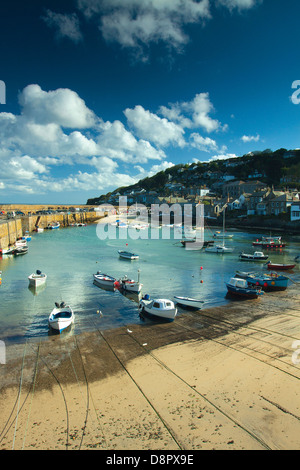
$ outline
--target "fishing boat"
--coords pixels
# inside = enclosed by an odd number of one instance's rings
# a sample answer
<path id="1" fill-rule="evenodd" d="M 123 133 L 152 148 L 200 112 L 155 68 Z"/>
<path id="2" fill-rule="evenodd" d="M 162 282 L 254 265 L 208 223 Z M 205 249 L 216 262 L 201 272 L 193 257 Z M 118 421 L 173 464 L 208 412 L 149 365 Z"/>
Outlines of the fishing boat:
<path id="1" fill-rule="evenodd" d="M 139 307 L 139 311 L 141 315 L 145 315 L 152 319 L 156 319 L 169 321 L 173 321 L 177 314 L 177 309 L 175 305 L 171 300 L 167 299 L 155 299 L 151 300 L 147 294 L 140 300 Z"/>
<path id="2" fill-rule="evenodd" d="M 28 275 L 29 285 L 31 286 L 38 287 L 45 283 L 47 278 L 47 275 L 43 273 L 39 270 L 36 270 L 36 273 L 32 273 L 29 277 Z"/>
<path id="3" fill-rule="evenodd" d="M 202 308 L 204 301 L 188 297 L 176 296 L 174 296 L 174 299 L 176 303 L 182 307 L 187 308 L 199 310 Z"/>
<path id="4" fill-rule="evenodd" d="M 274 291 L 283 290 L 287 289 L 288 285 L 289 277 L 274 272 L 266 274 L 252 273 L 246 273 L 238 271 L 235 277 L 243 278 L 246 279 L 249 285 L 257 286 L 261 286 L 263 290 L 268 291 Z"/>
<path id="5" fill-rule="evenodd" d="M 261 287 L 252 286 L 250 285 L 249 287 L 247 280 L 242 278 L 232 277 L 228 283 L 226 283 L 228 293 L 233 296 L 251 299 L 253 299 L 257 298 L 264 293 Z"/>
<path id="6" fill-rule="evenodd" d="M 264 253 L 262 252 L 256 251 L 252 254 L 247 254 L 242 252 L 239 256 L 240 260 L 249 261 L 264 261 L 268 259 L 268 255 L 264 255 Z"/>
<path id="7" fill-rule="evenodd" d="M 292 269 L 297 265 L 293 264 L 283 264 L 273 263 L 270 261 L 266 263 L 268 269 L 271 270 L 273 269 L 278 270 L 290 270 Z"/>
<path id="8" fill-rule="evenodd" d="M 120 250 L 118 250 L 119 256 L 124 259 L 135 260 L 135 259 L 139 259 L 139 255 L 135 254 L 131 252 Z"/>
<path id="9" fill-rule="evenodd" d="M 286 243 L 282 241 L 281 236 L 277 236 L 275 237 L 262 237 L 260 240 L 258 239 L 251 244 L 254 246 L 260 246 L 266 248 L 282 248 L 286 246 Z"/>
<path id="10" fill-rule="evenodd" d="M 71 307 L 66 305 L 65 305 L 63 301 L 61 304 L 55 303 L 55 307 L 50 314 L 48 322 L 50 327 L 55 330 L 60 332 L 64 330 L 69 327 L 73 322 L 74 324 L 74 319 L 75 319 L 73 311 Z"/>
<path id="11" fill-rule="evenodd" d="M 116 283 L 115 286 L 120 289 L 122 289 L 126 291 L 138 293 L 141 291 L 143 284 L 142 284 L 139 282 L 132 279 L 129 279 L 126 274 L 124 277 L 119 279 Z"/>
<path id="12" fill-rule="evenodd" d="M 97 284 L 105 286 L 109 286 L 114 287 L 116 282 L 117 282 L 117 279 L 109 275 L 102 273 L 99 270 L 96 275 L 95 273 L 93 276 L 94 278 L 94 282 Z"/>

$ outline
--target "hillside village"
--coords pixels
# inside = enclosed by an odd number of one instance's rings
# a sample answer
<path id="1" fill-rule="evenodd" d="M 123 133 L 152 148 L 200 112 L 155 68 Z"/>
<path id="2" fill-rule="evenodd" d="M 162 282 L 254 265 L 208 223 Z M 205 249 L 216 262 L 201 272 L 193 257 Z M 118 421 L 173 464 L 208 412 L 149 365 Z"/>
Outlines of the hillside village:
<path id="1" fill-rule="evenodd" d="M 252 152 L 242 157 L 204 163 L 200 162 L 183 165 L 176 165 L 151 177 L 146 178 L 131 186 L 119 188 L 112 192 L 94 199 L 89 199 L 86 203 L 95 205 L 104 204 L 119 205 L 119 196 L 126 196 L 128 206 L 136 203 L 145 205 L 150 208 L 152 204 L 191 204 L 196 205 L 200 203 L 204 204 L 204 216 L 209 217 L 217 217 L 226 205 L 227 218 L 237 218 L 250 220 L 258 217 L 262 219 L 275 218 L 284 221 L 300 221 L 300 150 L 291 150 L 281 149 L 274 152 L 267 150 L 263 152 Z"/>

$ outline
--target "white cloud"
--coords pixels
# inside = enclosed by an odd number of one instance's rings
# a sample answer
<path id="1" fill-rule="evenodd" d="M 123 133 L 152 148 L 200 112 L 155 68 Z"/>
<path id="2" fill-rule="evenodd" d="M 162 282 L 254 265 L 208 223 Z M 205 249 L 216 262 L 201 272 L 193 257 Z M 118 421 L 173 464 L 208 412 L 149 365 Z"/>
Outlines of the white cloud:
<path id="1" fill-rule="evenodd" d="M 214 112 L 214 107 L 209 98 L 209 93 L 200 93 L 195 95 L 194 99 L 189 102 L 170 104 L 168 108 L 164 106 L 160 107 L 159 111 L 162 115 L 170 118 L 179 123 L 183 128 L 201 128 L 209 133 L 221 129 L 221 123 L 217 120 L 212 119 L 209 115 L 210 113 Z M 227 125 L 223 128 L 226 129 Z"/>
<path id="2" fill-rule="evenodd" d="M 56 35 L 57 39 L 60 39 L 66 37 L 76 43 L 82 41 L 83 37 L 81 31 L 80 32 L 79 20 L 76 13 L 67 14 L 55 13 L 50 10 L 46 10 L 46 15 L 42 18 L 46 23 L 49 27 L 53 27 L 56 31 Z"/>
<path id="3" fill-rule="evenodd" d="M 228 154 L 221 154 L 212 156 L 208 161 L 209 162 L 220 160 L 225 160 L 233 158 L 238 158 L 240 157 L 234 154 L 230 154 L 230 153 Z"/>
<path id="4" fill-rule="evenodd" d="M 167 146 L 171 144 L 181 147 L 185 147 L 185 142 L 183 137 L 184 131 L 181 126 L 169 121 L 165 118 L 161 118 L 155 114 L 154 114 L 146 110 L 141 106 L 139 105 L 132 109 L 127 108 L 124 113 L 129 123 L 141 138 L 149 140 L 159 146 Z"/>
<path id="5" fill-rule="evenodd" d="M 254 136 L 249 136 L 245 135 L 241 137 L 241 139 L 244 143 L 253 142 L 251 141 L 255 142 L 258 142 L 260 139 L 260 135 Z"/>
<path id="6" fill-rule="evenodd" d="M 146 44 L 155 43 L 162 41 L 173 48 L 180 50 L 182 46 L 187 43 L 189 39 L 184 30 L 185 26 L 192 23 L 197 23 L 210 18 L 209 4 L 209 0 L 125 0 L 92 0 L 78 0 L 78 8 L 84 13 L 87 18 L 96 20 L 105 40 L 117 42 L 123 47 L 138 48 Z"/>
<path id="7" fill-rule="evenodd" d="M 40 86 L 36 84 L 26 86 L 19 96 L 19 102 L 22 107 L 22 113 L 27 119 L 31 119 L 39 124 L 43 124 L 54 123 L 63 127 L 70 128 L 78 128 L 82 129 L 91 127 L 95 124 L 96 118 L 93 112 L 87 108 L 84 101 L 79 97 L 77 93 L 69 89 L 59 89 L 47 92 L 42 90 Z"/>
<path id="8" fill-rule="evenodd" d="M 262 3 L 263 0 L 218 0 L 218 3 L 226 7 L 230 10 L 237 9 L 241 11 L 242 10 L 246 10 L 252 8 L 261 3 Z"/>

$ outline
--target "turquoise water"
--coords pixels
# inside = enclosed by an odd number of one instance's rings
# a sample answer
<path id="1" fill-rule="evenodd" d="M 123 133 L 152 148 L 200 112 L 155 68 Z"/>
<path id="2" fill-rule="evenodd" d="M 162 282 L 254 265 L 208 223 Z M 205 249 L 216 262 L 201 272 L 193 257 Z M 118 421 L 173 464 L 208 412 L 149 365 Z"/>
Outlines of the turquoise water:
<path id="1" fill-rule="evenodd" d="M 93 284 L 93 276 L 98 270 L 118 278 L 126 274 L 136 280 L 140 269 L 140 280 L 143 284 L 142 294 L 149 294 L 151 298 L 160 297 L 173 299 L 174 295 L 189 296 L 204 300 L 207 307 L 224 305 L 232 300 L 226 298 L 227 291 L 225 283 L 238 270 L 266 271 L 262 263 L 254 263 L 239 261 L 238 255 L 242 251 L 253 253 L 252 241 L 261 237 L 261 233 L 248 233 L 236 230 L 230 231 L 235 234 L 233 240 L 226 240 L 226 246 L 234 247 L 234 252 L 226 255 L 187 250 L 182 247 L 178 239 L 129 239 L 100 240 L 96 233 L 96 224 L 83 227 L 71 227 L 34 234 L 28 244 L 29 250 L 27 254 L 20 256 L 3 256 L 0 260 L 0 271 L 2 271 L 2 283 L 0 287 L 0 340 L 7 342 L 21 342 L 29 338 L 45 338 L 49 335 L 48 318 L 55 302 L 63 301 L 71 305 L 75 314 L 75 323 L 70 331 L 64 334 L 74 334 L 99 328 L 103 330 L 131 324 L 140 324 L 136 301 L 118 292 L 107 291 Z M 300 236 L 284 238 L 289 244 L 284 250 L 268 253 L 272 262 L 289 263 L 300 253 Z M 36 292 L 29 288 L 28 276 L 38 269 L 48 275 L 46 285 Z M 118 249 L 125 249 L 139 254 L 139 260 L 130 261 L 119 259 Z M 300 280 L 298 264 L 293 273 L 288 275 L 296 281 Z M 206 229 L 205 240 L 212 239 L 212 232 Z M 179 310 L 179 315 L 184 311 Z"/>

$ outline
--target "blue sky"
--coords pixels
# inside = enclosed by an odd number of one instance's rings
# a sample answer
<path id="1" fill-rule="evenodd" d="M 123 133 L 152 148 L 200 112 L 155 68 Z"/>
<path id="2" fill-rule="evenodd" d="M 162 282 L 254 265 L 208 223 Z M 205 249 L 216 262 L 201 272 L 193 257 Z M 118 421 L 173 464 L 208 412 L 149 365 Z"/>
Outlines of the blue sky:
<path id="1" fill-rule="evenodd" d="M 300 104 L 292 96 L 300 87 L 300 49 L 299 28 L 300 0 L 34 0 L 22 1 L 12 0 L 1 5 L 0 32 L 0 203 L 85 203 L 87 199 L 136 182 L 174 164 L 237 157 L 254 150 L 286 148 L 299 148 Z M 5 82 L 5 101 L 3 96 Z"/>

